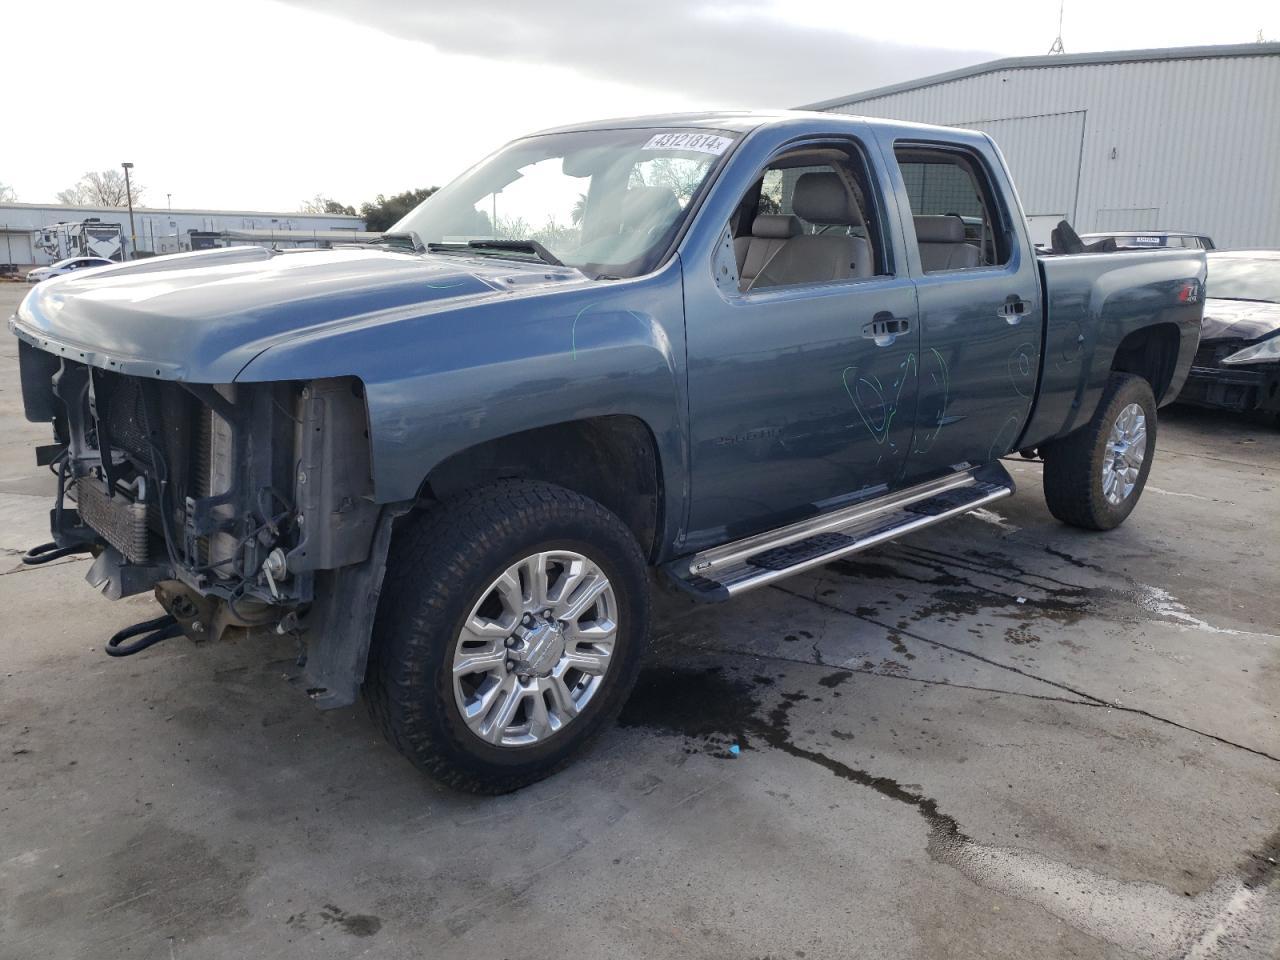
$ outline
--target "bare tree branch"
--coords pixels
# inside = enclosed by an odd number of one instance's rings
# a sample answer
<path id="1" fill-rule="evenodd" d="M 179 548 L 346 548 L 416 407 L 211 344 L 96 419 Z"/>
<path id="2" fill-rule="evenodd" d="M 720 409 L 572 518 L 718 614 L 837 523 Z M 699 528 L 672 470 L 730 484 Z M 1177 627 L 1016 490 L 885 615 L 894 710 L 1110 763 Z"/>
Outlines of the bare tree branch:
<path id="1" fill-rule="evenodd" d="M 118 207 L 122 208 L 128 205 L 125 177 L 121 171 L 114 169 L 87 172 L 72 186 L 56 194 L 58 202 L 67 205 Z M 131 186 L 133 203 L 136 206 L 141 204 L 145 188 L 135 182 Z"/>
<path id="2" fill-rule="evenodd" d="M 318 193 L 314 198 L 302 201 L 298 209 L 300 213 L 311 214 L 343 214 L 355 217 L 356 213 L 354 208 L 348 205 L 344 205 L 337 201 Z"/>

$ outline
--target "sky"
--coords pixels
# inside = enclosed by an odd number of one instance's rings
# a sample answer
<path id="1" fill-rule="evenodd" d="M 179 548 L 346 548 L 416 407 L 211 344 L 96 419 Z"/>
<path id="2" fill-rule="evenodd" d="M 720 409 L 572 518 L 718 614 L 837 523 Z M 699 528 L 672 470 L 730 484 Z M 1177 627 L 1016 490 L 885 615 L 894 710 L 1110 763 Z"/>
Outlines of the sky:
<path id="1" fill-rule="evenodd" d="M 1002 57 L 1044 54 L 1058 32 L 1058 3 L 1045 0 L 855 2 L 851 0 L 647 0 L 642 3 L 589 0 L 221 0 L 217 4 L 132 0 L 127 5 L 63 0 L 6 5 L 0 44 L 12 109 L 0 126 L 0 179 L 24 202 L 48 202 L 86 171 L 131 162 L 149 206 L 187 208 L 292 211 L 317 193 L 357 206 L 377 194 L 442 184 L 514 136 L 551 126 L 612 116 L 701 109 L 790 107 Z M 1063 39 L 1067 53 L 1202 44 L 1280 40 L 1280 2 L 1217 0 L 1209 17 L 1203 0 L 1064 0 Z"/>

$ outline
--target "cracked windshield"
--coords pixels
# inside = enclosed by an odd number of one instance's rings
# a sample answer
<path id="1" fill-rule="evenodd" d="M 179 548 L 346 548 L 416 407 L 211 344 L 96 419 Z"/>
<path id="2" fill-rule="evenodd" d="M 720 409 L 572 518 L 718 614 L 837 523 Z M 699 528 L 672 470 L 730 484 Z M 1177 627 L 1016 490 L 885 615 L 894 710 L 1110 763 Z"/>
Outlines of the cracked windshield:
<path id="1" fill-rule="evenodd" d="M 463 252 L 537 259 L 577 267 L 594 276 L 634 276 L 651 270 L 680 230 L 693 197 L 734 140 L 723 131 L 634 129 L 587 131 L 532 137 L 510 144 L 428 199 L 393 228 L 394 233 L 412 231 L 434 252 Z"/>

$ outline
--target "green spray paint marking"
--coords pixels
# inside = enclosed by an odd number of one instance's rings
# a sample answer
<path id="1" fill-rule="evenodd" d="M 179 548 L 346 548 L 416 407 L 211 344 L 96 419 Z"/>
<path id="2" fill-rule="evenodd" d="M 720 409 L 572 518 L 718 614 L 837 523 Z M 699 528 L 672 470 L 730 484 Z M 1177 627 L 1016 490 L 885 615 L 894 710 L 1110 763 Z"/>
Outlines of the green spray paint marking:
<path id="1" fill-rule="evenodd" d="M 576 360 L 576 326 L 579 319 L 589 310 L 600 303 L 602 301 L 595 301 L 584 306 L 575 317 L 571 325 L 571 358 Z"/>
<path id="2" fill-rule="evenodd" d="M 937 360 L 941 374 L 941 381 L 937 373 L 931 373 L 931 377 L 935 385 L 941 387 L 943 398 L 939 410 L 935 427 L 931 433 L 927 433 L 921 439 L 921 445 L 916 446 L 912 452 L 919 453 L 924 453 L 928 451 L 938 436 L 944 424 L 945 417 L 949 404 L 949 367 L 941 353 L 935 348 L 929 348 L 931 352 Z"/>
<path id="3" fill-rule="evenodd" d="M 1023 383 L 1030 389 L 1034 390 L 1032 355 L 1036 349 L 1031 342 L 1025 342 L 1018 345 L 1011 354 L 1007 362 L 1008 374 L 1015 392 L 1024 399 L 1030 399 L 1031 394 L 1023 390 Z"/>
<path id="4" fill-rule="evenodd" d="M 914 353 L 910 353 L 900 365 L 901 375 L 896 384 L 896 392 L 892 404 L 886 403 L 885 392 L 882 385 L 873 373 L 870 380 L 864 377 L 857 379 L 857 383 L 864 384 L 871 390 L 875 392 L 880 402 L 880 408 L 885 412 L 882 424 L 875 426 L 870 421 L 857 398 L 855 390 L 849 387 L 849 371 L 857 371 L 857 365 L 846 366 L 842 372 L 842 382 L 855 410 L 877 444 L 882 445 L 887 438 L 901 399 L 902 392 L 909 375 L 918 375 L 918 364 Z"/>

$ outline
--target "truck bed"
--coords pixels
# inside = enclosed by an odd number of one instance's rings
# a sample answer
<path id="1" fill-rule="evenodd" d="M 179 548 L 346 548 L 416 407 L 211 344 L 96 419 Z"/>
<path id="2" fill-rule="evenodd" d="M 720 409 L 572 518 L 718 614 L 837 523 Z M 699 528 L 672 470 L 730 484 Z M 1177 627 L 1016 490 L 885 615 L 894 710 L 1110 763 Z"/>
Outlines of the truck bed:
<path id="1" fill-rule="evenodd" d="M 1152 324 L 1158 327 L 1156 340 L 1167 360 L 1161 381 L 1152 385 L 1159 403 L 1172 401 L 1185 379 L 1198 343 L 1206 264 L 1203 250 L 1156 250 L 1062 255 L 1045 254 L 1038 257 L 1045 306 L 1044 333 L 1039 384 L 1034 409 L 1019 446 L 1025 450 L 1071 432 L 1091 418 L 1111 371 L 1128 369 L 1133 345 L 1125 340 L 1140 334 L 1148 351 Z"/>

